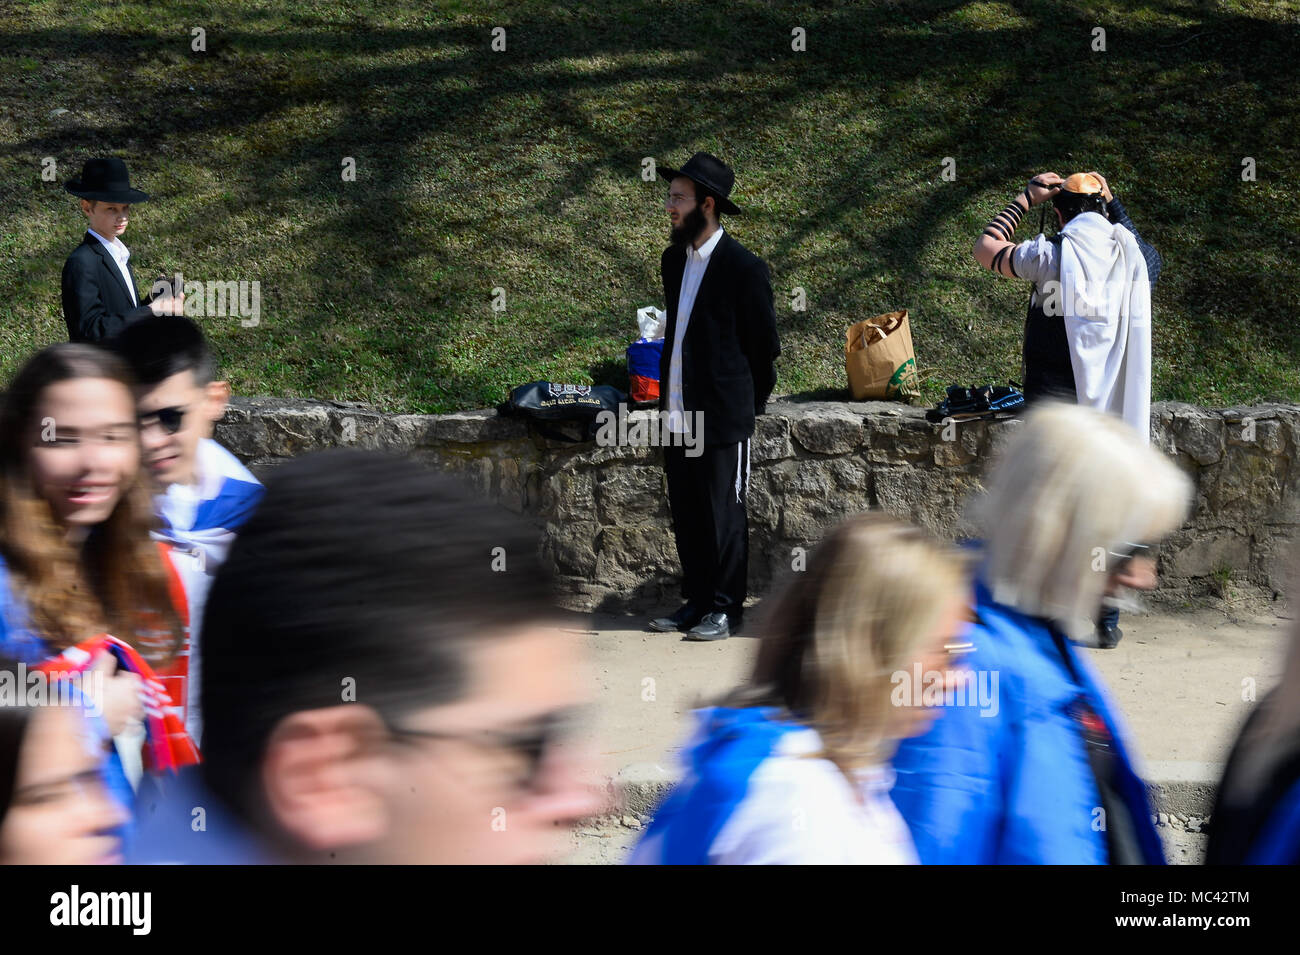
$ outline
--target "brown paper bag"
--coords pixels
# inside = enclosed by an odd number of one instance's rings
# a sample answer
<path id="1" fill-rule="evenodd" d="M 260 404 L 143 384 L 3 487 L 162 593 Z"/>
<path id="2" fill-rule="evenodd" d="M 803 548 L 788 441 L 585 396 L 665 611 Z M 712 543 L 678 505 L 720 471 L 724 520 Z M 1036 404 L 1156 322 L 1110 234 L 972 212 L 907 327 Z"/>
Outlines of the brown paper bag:
<path id="1" fill-rule="evenodd" d="M 908 316 L 906 309 L 884 314 L 855 323 L 847 332 L 845 358 L 850 390 L 853 400 L 894 400 L 906 402 L 921 397 Z"/>

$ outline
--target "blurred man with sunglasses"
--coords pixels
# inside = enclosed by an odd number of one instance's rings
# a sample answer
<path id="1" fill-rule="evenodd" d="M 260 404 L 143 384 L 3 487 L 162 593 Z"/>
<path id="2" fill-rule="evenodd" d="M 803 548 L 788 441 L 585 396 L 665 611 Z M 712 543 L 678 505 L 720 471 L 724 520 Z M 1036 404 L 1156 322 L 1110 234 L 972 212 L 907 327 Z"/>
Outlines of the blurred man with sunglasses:
<path id="1" fill-rule="evenodd" d="M 223 416 L 230 394 L 229 382 L 217 380 L 215 361 L 197 324 L 184 317 L 157 316 L 134 321 L 107 344 L 129 362 L 137 382 L 136 398 L 143 462 L 155 483 L 154 507 L 162 526 L 153 536 L 171 545 L 170 555 L 183 583 L 190 616 L 189 651 L 185 663 L 188 688 L 184 719 L 190 737 L 201 744 L 202 715 L 195 691 L 199 679 L 197 650 L 203 606 L 212 581 L 237 532 L 259 502 L 263 486 L 232 454 L 212 439 L 214 425 Z"/>
<path id="2" fill-rule="evenodd" d="M 141 796 L 141 829 L 131 861 L 197 863 L 518 863 L 542 861 L 568 841 L 565 825 L 601 809 L 568 731 L 589 690 L 578 636 L 559 630 L 550 599 L 550 573 L 539 555 L 536 529 L 453 480 L 409 461 L 377 452 L 339 449 L 299 457 L 270 472 L 262 504 L 240 533 L 213 586 L 204 619 L 202 698 L 206 716 L 205 762 Z M 204 830 L 194 828 L 194 807 L 204 808 Z"/>

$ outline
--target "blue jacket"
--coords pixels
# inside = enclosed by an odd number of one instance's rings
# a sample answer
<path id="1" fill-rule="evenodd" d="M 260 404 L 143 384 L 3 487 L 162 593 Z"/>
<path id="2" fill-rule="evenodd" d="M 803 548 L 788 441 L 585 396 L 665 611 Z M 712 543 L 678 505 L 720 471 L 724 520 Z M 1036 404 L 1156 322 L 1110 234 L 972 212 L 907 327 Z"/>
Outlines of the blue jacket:
<path id="1" fill-rule="evenodd" d="M 173 776 L 146 775 L 142 780 L 135 807 L 137 832 L 125 850 L 124 862 L 129 865 L 181 864 L 226 865 L 274 864 L 280 861 L 247 826 L 207 788 L 201 767 L 189 765 Z"/>
<path id="2" fill-rule="evenodd" d="M 891 797 L 911 828 L 921 862 L 928 864 L 1106 864 L 1109 860 L 1102 803 L 1081 733 L 1066 709 L 1081 693 L 1110 729 L 1116 752 L 1118 791 L 1131 812 L 1141 853 L 1148 864 L 1164 864 L 1163 853 L 1143 783 L 1134 772 L 1123 742 L 1123 732 L 1097 677 L 1067 641 L 1066 646 L 1079 679 L 1072 677 L 1045 622 L 994 602 L 986 585 L 978 579 L 974 587 L 979 622 L 969 625 L 965 637 L 976 645 L 968 660 L 971 669 L 997 675 L 997 707 L 947 706 L 926 735 L 903 741 L 894 761 L 897 781 Z"/>
<path id="3" fill-rule="evenodd" d="M 707 865 L 710 849 L 734 811 L 744 799 L 754 772 L 773 752 L 782 735 L 800 727 L 780 720 L 772 710 L 754 707 L 737 709 L 717 707 L 696 712 L 700 730 L 687 753 L 687 774 L 656 811 L 652 821 L 633 854 L 633 862 L 648 861 L 663 865 Z"/>
<path id="4" fill-rule="evenodd" d="M 1300 782 L 1297 782 L 1286 794 L 1270 816 L 1267 824 L 1251 846 L 1242 863 L 1250 865 L 1292 865 L 1300 855 Z"/>

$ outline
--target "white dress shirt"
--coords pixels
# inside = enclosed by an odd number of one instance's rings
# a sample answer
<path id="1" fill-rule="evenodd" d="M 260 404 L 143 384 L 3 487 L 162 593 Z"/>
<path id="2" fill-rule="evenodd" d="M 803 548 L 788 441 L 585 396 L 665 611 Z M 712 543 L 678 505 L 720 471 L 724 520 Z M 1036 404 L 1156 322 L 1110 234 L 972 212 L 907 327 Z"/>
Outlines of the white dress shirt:
<path id="1" fill-rule="evenodd" d="M 667 402 L 668 417 L 667 428 L 674 433 L 687 433 L 690 429 L 690 419 L 687 415 L 683 400 L 682 347 L 687 326 L 694 303 L 712 253 L 723 235 L 723 229 L 720 225 L 713 235 L 698 250 L 693 245 L 688 245 L 677 310 L 675 333 L 670 360 Z"/>
<path id="2" fill-rule="evenodd" d="M 138 305 L 135 289 L 127 264 L 131 252 L 121 241 L 115 237 L 111 240 L 105 238 L 89 228 L 88 233 L 96 238 L 105 246 L 116 263 L 124 281 L 133 304 Z"/>

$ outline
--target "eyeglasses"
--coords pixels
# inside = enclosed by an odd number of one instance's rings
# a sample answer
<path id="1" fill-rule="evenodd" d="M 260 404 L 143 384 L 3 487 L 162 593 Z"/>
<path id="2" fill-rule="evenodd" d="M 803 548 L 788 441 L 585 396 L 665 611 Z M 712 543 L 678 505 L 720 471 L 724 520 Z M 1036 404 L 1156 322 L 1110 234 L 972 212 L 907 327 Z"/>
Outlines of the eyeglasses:
<path id="1" fill-rule="evenodd" d="M 175 434 L 181 428 L 184 416 L 188 413 L 189 408 L 177 407 L 166 407 L 138 417 L 139 424 L 142 429 L 147 427 L 156 419 L 167 434 Z"/>
<path id="2" fill-rule="evenodd" d="M 678 206 L 689 201 L 694 201 L 694 197 L 684 195 L 669 193 L 667 200 L 667 204 L 674 207 Z"/>
<path id="3" fill-rule="evenodd" d="M 462 733 L 450 733 L 389 726 L 390 732 L 396 737 L 424 738 L 442 740 L 459 740 L 489 748 L 507 751 L 520 758 L 525 767 L 517 782 L 519 789 L 537 791 L 542 767 L 547 752 L 558 746 L 560 742 L 572 735 L 582 711 L 577 707 L 548 713 L 528 726 L 512 731 L 477 731 Z"/>
<path id="4" fill-rule="evenodd" d="M 951 641 L 945 643 L 943 647 L 950 660 L 955 660 L 959 661 L 965 656 L 975 651 L 976 646 L 973 642 L 965 641 Z"/>
<path id="5" fill-rule="evenodd" d="M 20 787 L 14 792 L 12 804 L 18 806 L 32 806 L 58 804 L 78 797 L 103 797 L 107 795 L 101 769 L 95 768 L 65 778 L 34 785 Z"/>
<path id="6" fill-rule="evenodd" d="M 977 649 L 974 643 L 959 637 L 953 637 L 942 645 L 950 661 L 960 662 L 962 658 L 972 653 Z M 974 607 L 968 606 L 963 618 L 966 623 L 982 623 Z"/>

